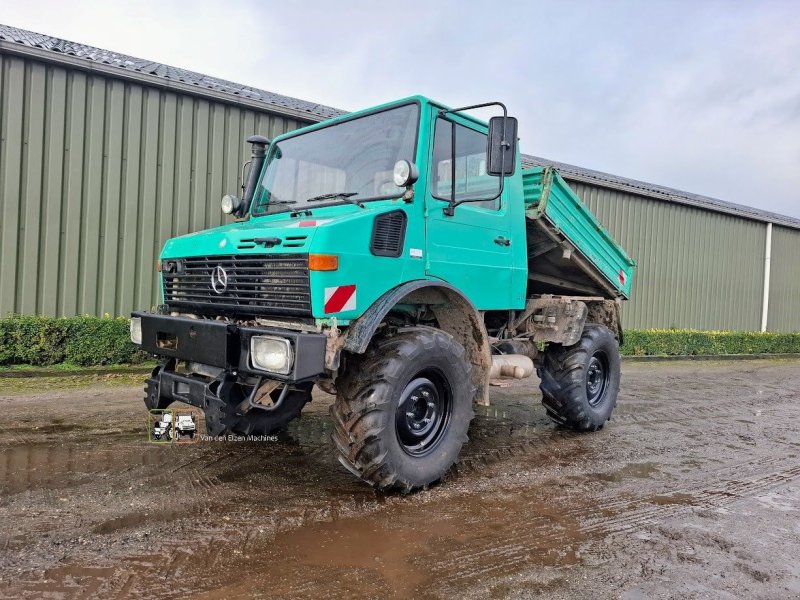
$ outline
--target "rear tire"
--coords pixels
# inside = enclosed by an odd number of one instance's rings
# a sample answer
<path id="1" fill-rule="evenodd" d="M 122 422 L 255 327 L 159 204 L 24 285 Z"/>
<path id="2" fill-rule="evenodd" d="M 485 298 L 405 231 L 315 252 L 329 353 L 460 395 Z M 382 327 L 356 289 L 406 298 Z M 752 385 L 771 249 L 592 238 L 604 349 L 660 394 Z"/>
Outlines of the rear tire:
<path id="1" fill-rule="evenodd" d="M 552 345 L 547 348 L 542 365 L 537 371 L 541 380 L 540 386 L 543 396 L 542 402 L 550 418 L 560 425 L 580 431 L 598 431 L 609 420 L 616 405 L 620 379 L 620 366 L 619 345 L 612 332 L 603 325 L 587 324 L 577 344 L 570 346 Z"/>
<path id="2" fill-rule="evenodd" d="M 348 355 L 345 373 L 336 381 L 337 397 L 331 409 L 334 425 L 332 439 L 342 464 L 355 475 L 379 489 L 397 489 L 407 492 L 427 486 L 441 479 L 455 462 L 467 437 L 467 431 L 474 414 L 472 406 L 475 390 L 471 382 L 471 366 L 466 359 L 463 347 L 448 333 L 429 327 L 411 327 L 373 340 L 365 355 Z"/>

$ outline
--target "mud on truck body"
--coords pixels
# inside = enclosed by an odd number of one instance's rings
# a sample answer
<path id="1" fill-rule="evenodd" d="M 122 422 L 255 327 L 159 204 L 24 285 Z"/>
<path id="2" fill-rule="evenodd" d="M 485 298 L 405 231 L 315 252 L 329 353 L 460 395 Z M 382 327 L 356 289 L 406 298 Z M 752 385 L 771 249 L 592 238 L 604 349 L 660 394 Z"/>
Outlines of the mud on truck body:
<path id="1" fill-rule="evenodd" d="M 310 400 L 314 384 L 337 397 L 331 408 L 334 447 L 343 466 L 377 488 L 409 491 L 438 481 L 457 460 L 473 416 L 473 403 L 488 404 L 490 379 L 538 375 L 547 413 L 557 424 L 583 431 L 597 431 L 611 416 L 619 387 L 620 302 L 629 296 L 634 264 L 552 168 L 521 169 L 517 143 L 517 123 L 499 103 L 452 109 L 423 97 L 413 97 L 316 124 L 273 139 L 252 136 L 253 157 L 242 197 L 224 196 L 221 209 L 236 218 L 230 224 L 168 240 L 159 259 L 164 303 L 153 312 L 134 312 L 131 321 L 131 339 L 162 360 L 145 384 L 147 408 L 162 409 L 177 400 L 203 409 L 209 434 L 268 434 L 284 428 Z M 469 115 L 471 109 L 495 105 L 504 114 L 484 122 Z"/>

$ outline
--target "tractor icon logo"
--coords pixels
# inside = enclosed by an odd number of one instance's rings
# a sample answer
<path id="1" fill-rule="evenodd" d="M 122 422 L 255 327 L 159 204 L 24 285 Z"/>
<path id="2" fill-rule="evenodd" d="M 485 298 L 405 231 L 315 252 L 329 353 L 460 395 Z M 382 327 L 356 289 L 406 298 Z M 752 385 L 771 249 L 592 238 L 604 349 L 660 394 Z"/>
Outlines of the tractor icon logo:
<path id="1" fill-rule="evenodd" d="M 156 410 L 150 411 L 148 425 L 149 441 L 156 443 L 194 442 L 197 431 L 197 426 L 195 417 L 192 413 L 168 409 L 166 410 Z"/>

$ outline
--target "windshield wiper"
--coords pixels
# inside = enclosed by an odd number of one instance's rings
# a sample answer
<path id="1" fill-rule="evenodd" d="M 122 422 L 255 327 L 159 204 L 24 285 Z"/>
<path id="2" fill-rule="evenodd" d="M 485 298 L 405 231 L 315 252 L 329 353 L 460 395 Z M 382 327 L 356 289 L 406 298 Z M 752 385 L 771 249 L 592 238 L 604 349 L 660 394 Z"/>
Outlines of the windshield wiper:
<path id="1" fill-rule="evenodd" d="M 313 197 L 307 199 L 306 202 L 312 202 L 336 199 L 341 199 L 356 205 L 361 208 L 365 208 L 364 204 L 351 197 L 359 195 L 357 192 L 338 192 L 334 193 L 323 194 Z"/>
<path id="2" fill-rule="evenodd" d="M 298 201 L 288 200 L 270 200 L 267 205 L 281 205 L 296 204 L 297 202 Z"/>

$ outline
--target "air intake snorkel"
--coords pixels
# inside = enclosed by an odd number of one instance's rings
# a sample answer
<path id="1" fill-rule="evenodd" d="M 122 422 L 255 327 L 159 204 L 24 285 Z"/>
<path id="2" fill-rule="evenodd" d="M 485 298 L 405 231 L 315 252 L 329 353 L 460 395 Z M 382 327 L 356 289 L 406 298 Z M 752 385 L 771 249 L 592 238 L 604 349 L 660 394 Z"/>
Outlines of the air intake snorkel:
<path id="1" fill-rule="evenodd" d="M 243 195 L 240 216 L 243 216 L 248 213 L 264 163 L 266 155 L 266 150 L 271 141 L 267 138 L 260 135 L 254 135 L 249 137 L 246 141 L 252 145 L 251 164 L 246 183 L 243 184 Z"/>

